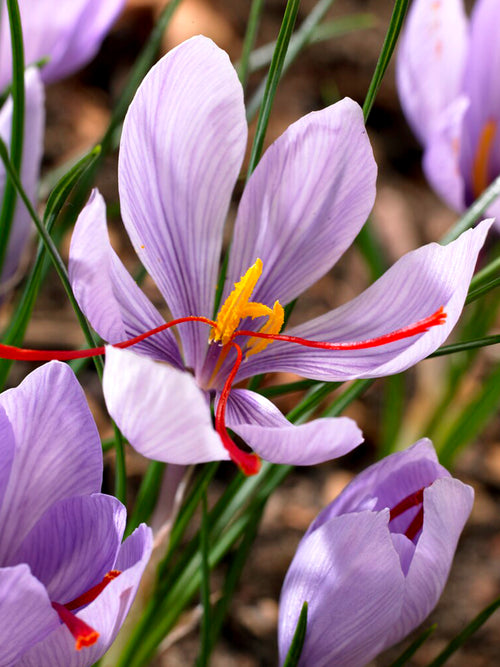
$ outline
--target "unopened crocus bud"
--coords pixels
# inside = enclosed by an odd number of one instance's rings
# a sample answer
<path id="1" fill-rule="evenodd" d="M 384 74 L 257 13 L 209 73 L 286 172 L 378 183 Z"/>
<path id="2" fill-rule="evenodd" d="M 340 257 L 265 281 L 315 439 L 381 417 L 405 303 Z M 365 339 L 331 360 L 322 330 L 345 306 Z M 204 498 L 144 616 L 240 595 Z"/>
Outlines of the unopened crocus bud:
<path id="1" fill-rule="evenodd" d="M 342 493 L 312 523 L 299 546 L 285 579 L 280 601 L 279 634 L 280 659 L 282 663 L 287 653 L 303 603 L 307 601 L 309 606 L 307 632 L 299 665 L 304 666 L 358 667 L 366 664 L 380 652 L 402 639 L 423 621 L 437 603 L 446 582 L 459 536 L 472 508 L 473 489 L 454 478 L 438 462 L 430 440 L 421 440 L 405 451 L 394 454 L 373 465 L 356 477 Z"/>

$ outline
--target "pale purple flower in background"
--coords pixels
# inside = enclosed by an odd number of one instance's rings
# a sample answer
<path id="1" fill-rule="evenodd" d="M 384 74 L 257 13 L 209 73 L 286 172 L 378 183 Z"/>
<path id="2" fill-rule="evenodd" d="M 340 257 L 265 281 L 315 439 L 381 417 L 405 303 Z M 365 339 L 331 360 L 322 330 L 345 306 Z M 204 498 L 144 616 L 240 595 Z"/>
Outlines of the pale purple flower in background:
<path id="1" fill-rule="evenodd" d="M 19 387 L 0 394 L 0 665 L 12 667 L 86 667 L 94 664 L 107 650 L 117 634 L 129 609 L 151 550 L 151 531 L 143 524 L 121 545 L 127 515 L 124 506 L 113 497 L 99 493 L 102 479 L 102 456 L 99 436 L 82 390 L 70 368 L 60 362 L 51 362 L 30 374 Z"/>
<path id="2" fill-rule="evenodd" d="M 45 125 L 44 90 L 39 71 L 35 68 L 29 68 L 25 75 L 25 111 L 24 138 L 21 171 L 21 180 L 26 193 L 31 201 L 35 206 L 43 147 L 44 125 Z M 18 197 L 3 267 L 0 276 L 0 302 L 16 277 L 16 273 L 22 262 L 23 255 L 33 230 L 31 218 L 23 202 Z M 0 137 L 10 148 L 13 104 L 10 96 L 0 110 Z M 6 173 L 4 165 L 0 161 L 0 202 L 2 201 L 6 182 Z"/>
<path id="3" fill-rule="evenodd" d="M 126 0 L 18 0 L 23 30 L 25 57 L 25 64 L 31 65 L 46 57 L 50 60 L 42 67 L 42 78 L 45 83 L 51 83 L 72 74 L 85 65 L 95 56 L 104 38 L 124 6 Z M 0 91 L 10 83 L 12 76 L 12 60 L 9 22 L 5 0 L 0 0 L 2 4 L 0 18 Z"/>
<path id="4" fill-rule="evenodd" d="M 333 502 L 318 515 L 302 539 L 286 576 L 281 593 L 279 619 L 280 664 L 287 654 L 304 601 L 308 602 L 307 632 L 299 665 L 303 667 L 361 667 L 382 651 L 402 639 L 422 622 L 436 605 L 446 583 L 458 540 L 473 505 L 473 489 L 453 478 L 439 463 L 431 442 L 425 438 L 406 450 L 387 457 L 359 474 Z"/>
<path id="5" fill-rule="evenodd" d="M 463 0 L 413 0 L 402 37 L 397 60 L 397 81 L 400 100 L 408 121 L 424 149 L 423 169 L 431 185 L 450 207 L 460 212 L 470 205 L 500 173 L 500 43 L 498 36 L 500 21 L 500 3 L 496 0 L 477 0 L 469 22 L 465 13 Z M 496 200 L 487 211 L 500 220 L 500 201 Z"/>
<path id="6" fill-rule="evenodd" d="M 147 457 L 182 465 L 230 457 L 212 423 L 208 401 L 219 398 L 235 364 L 236 350 L 230 347 L 233 333 L 245 329 L 278 332 L 282 323 L 280 305 L 289 303 L 330 269 L 355 238 L 371 210 L 375 196 L 376 167 L 359 105 L 348 99 L 298 120 L 268 149 L 247 184 L 238 209 L 223 299 L 227 300 L 217 319 L 227 340 L 210 342 L 207 324 L 189 323 L 177 327 L 184 356 L 170 330 L 142 341 L 130 351 L 107 348 L 103 387 L 108 409 L 132 445 Z M 135 249 L 163 296 L 174 318 L 193 316 L 212 317 L 222 243 L 223 226 L 246 147 L 247 133 L 242 90 L 228 56 L 201 35 L 182 44 L 161 59 L 142 83 L 125 119 L 120 151 L 119 181 L 122 218 Z M 234 383 L 265 372 L 286 371 L 324 381 L 379 376 L 400 372 L 427 356 L 445 340 L 461 311 L 479 251 L 491 222 L 485 222 L 444 248 L 434 243 L 405 255 L 376 283 L 349 303 L 286 333 L 303 338 L 335 342 L 372 339 L 415 323 L 444 307 L 447 322 L 410 338 L 403 337 L 380 347 L 357 350 L 319 350 L 285 342 L 240 337 L 244 360 L 237 371 Z M 78 219 L 71 244 L 69 270 L 74 292 L 83 311 L 99 334 L 112 344 L 160 326 L 165 321 L 130 277 L 109 244 L 103 198 L 95 191 Z M 299 426 L 292 426 L 269 400 L 247 389 L 233 389 L 227 398 L 226 423 L 260 455 L 271 462 L 307 465 L 331 459 L 354 448 L 360 441 L 359 429 L 349 419 L 321 419 Z M 237 289 L 230 291 L 244 273 Z"/>

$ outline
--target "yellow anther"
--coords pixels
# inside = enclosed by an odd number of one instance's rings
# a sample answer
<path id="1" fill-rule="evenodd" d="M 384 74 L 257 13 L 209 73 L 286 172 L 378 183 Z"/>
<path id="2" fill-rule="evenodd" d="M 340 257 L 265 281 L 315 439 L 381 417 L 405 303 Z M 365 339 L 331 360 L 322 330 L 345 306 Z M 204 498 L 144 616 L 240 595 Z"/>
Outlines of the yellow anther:
<path id="1" fill-rule="evenodd" d="M 489 163 L 497 128 L 497 122 L 490 120 L 485 123 L 478 141 L 472 169 L 472 190 L 475 198 L 479 197 L 489 184 Z"/>
<path id="2" fill-rule="evenodd" d="M 261 260 L 257 259 L 241 278 L 225 301 L 217 316 L 216 326 L 211 329 L 209 340 L 213 342 L 219 342 L 224 346 L 230 342 L 242 319 L 246 317 L 256 318 L 265 316 L 269 318 L 260 331 L 267 333 L 279 333 L 284 320 L 284 310 L 277 300 L 272 309 L 263 304 L 249 301 L 258 280 L 261 275 L 263 266 Z M 265 348 L 271 341 L 261 339 L 251 338 L 248 344 L 249 350 L 247 354 L 253 354 Z"/>
<path id="3" fill-rule="evenodd" d="M 284 322 L 284 310 L 279 301 L 276 301 L 271 312 L 270 312 L 268 321 L 264 325 L 259 331 L 261 333 L 277 334 L 279 333 Z M 258 338 L 251 338 L 248 343 L 246 357 L 250 356 L 263 350 L 274 341 Z"/>

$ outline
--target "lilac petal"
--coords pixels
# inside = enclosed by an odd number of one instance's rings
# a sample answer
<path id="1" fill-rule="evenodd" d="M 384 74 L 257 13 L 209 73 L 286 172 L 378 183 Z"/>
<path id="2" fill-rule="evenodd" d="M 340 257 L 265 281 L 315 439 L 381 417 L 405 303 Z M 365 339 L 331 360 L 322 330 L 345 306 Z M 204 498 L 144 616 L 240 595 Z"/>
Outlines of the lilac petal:
<path id="1" fill-rule="evenodd" d="M 2 505 L 3 500 L 8 484 L 15 453 L 15 440 L 11 424 L 3 408 L 0 406 L 0 508 Z"/>
<path id="2" fill-rule="evenodd" d="M 434 131 L 426 146 L 423 159 L 423 168 L 427 178 L 435 191 L 450 207 L 459 212 L 463 211 L 466 207 L 464 179 L 460 170 L 460 147 L 463 140 L 462 135 L 463 119 L 470 101 L 464 96 L 460 96 L 442 113 Z"/>
<path id="3" fill-rule="evenodd" d="M 290 423 L 272 403 L 259 394 L 246 390 L 233 390 L 229 397 L 226 414 L 226 424 L 240 436 L 260 456 L 269 462 L 296 465 L 312 465 L 336 458 L 349 452 L 363 441 L 362 433 L 353 420 L 346 417 L 319 419 L 297 426 Z"/>
<path id="4" fill-rule="evenodd" d="M 300 543 L 284 582 L 280 601 L 279 634 L 280 664 L 282 664 L 291 641 L 303 602 L 308 601 L 308 625 L 300 665 L 358 667 L 364 665 L 381 650 L 388 630 L 398 619 L 403 599 L 404 579 L 387 527 L 389 515 L 388 510 L 379 513 L 367 512 L 336 517 L 305 537 Z"/>
<path id="5" fill-rule="evenodd" d="M 468 44 L 467 21 L 462 0 L 447 0 L 443 2 L 432 0 L 415 0 L 412 4 L 407 19 L 406 26 L 400 41 L 396 72 L 399 97 L 407 119 L 414 132 L 422 144 L 426 145 L 434 130 L 441 113 L 460 93 Z"/>
<path id="6" fill-rule="evenodd" d="M 31 574 L 28 566 L 23 563 L 14 567 L 0 567 L 0 616 L 2 620 L 0 632 L 0 665 L 5 666 L 18 665 L 17 659 L 33 645 L 40 641 L 60 625 L 59 618 L 52 608 L 46 591 L 43 585 Z M 39 665 L 48 664 L 40 661 Z"/>
<path id="7" fill-rule="evenodd" d="M 158 363 L 129 351 L 107 347 L 103 384 L 103 390 L 108 411 L 132 446 L 145 457 L 176 464 L 186 464 L 229 459 L 228 454 L 212 425 L 210 409 L 205 396 L 189 373 Z"/>
<path id="8" fill-rule="evenodd" d="M 429 355 L 444 342 L 460 316 L 479 252 L 493 220 L 485 220 L 474 229 L 466 231 L 456 241 L 445 246 L 432 243 L 406 254 L 369 288 L 350 302 L 324 315 L 284 333 L 312 340 L 340 342 L 361 341 L 386 334 L 426 318 L 443 306 L 447 316 L 446 322 L 423 333 L 388 344 L 363 350 L 346 350 L 336 351 L 307 348 L 297 344 L 275 341 L 268 348 L 246 360 L 238 374 L 238 380 L 264 372 L 287 371 L 315 379 L 328 381 L 385 376 L 403 371 Z"/>
<path id="9" fill-rule="evenodd" d="M 194 315 L 211 317 L 219 264 L 223 225 L 245 150 L 247 132 L 241 87 L 227 55 L 208 39 L 199 35 L 183 43 L 167 54 L 150 72 L 141 85 L 125 119 L 120 151 L 119 182 L 123 220 L 138 255 L 166 299 L 174 318 Z M 187 365 L 198 371 L 202 364 L 207 344 L 207 331 L 197 323 L 179 328 Z"/>
<path id="10" fill-rule="evenodd" d="M 43 151 L 43 142 L 45 119 L 45 112 L 44 108 L 45 96 L 38 69 L 32 68 L 26 71 L 25 78 L 25 106 L 24 145 L 22 158 L 21 177 L 22 183 L 31 203 L 35 204 L 41 162 Z M 15 211 L 4 264 L 1 276 L 1 282 L 5 282 L 14 275 L 18 268 L 33 228 L 31 218 L 24 204 L 18 199 Z M 13 103 L 10 96 L 0 111 L 0 135 L 6 144 L 10 147 Z M 4 164 L 0 164 L 0 191 L 3 198 L 6 177 Z"/>
<path id="11" fill-rule="evenodd" d="M 53 667 L 90 667 L 103 656 L 114 640 L 122 625 L 135 596 L 143 572 L 151 553 L 152 545 L 152 533 L 143 523 L 122 545 L 122 549 L 126 554 L 126 559 L 122 559 L 123 571 L 116 579 L 112 580 L 104 590 L 90 605 L 78 612 L 77 616 L 99 632 L 99 640 L 92 646 L 84 648 L 80 651 L 75 651 L 75 641 L 65 626 L 61 625 L 42 642 L 35 646 L 26 654 L 16 667 L 39 667 L 44 664 Z M 119 569 L 120 555 L 114 568 Z"/>
<path id="12" fill-rule="evenodd" d="M 461 153 L 461 171 L 470 186 L 467 203 L 471 203 L 476 198 L 478 193 L 474 191 L 471 183 L 474 162 L 483 130 L 488 122 L 495 122 L 495 134 L 489 157 L 489 182 L 500 173 L 500 158 L 498 154 L 500 147 L 500 85 L 497 74 L 500 64 L 500 46 L 498 38 L 498 26 L 500 22 L 500 5 L 497 0 L 483 0 L 475 3 L 470 22 L 470 45 L 462 83 L 464 93 L 472 101 L 464 119 L 463 142 Z"/>
<path id="13" fill-rule="evenodd" d="M 9 482 L 0 511 L 0 524 L 2 528 L 2 539 L 0 543 L 0 562 L 7 562 L 25 536 L 47 509 L 61 499 L 100 491 L 102 476 L 102 452 L 98 432 L 81 388 L 72 370 L 66 365 L 59 362 L 51 362 L 32 372 L 17 388 L 6 391 L 0 397 L 0 405 L 5 411 L 11 423 L 16 447 Z"/>
<path id="14" fill-rule="evenodd" d="M 123 505 L 113 497 L 102 494 L 95 494 L 64 499 L 53 505 L 37 523 L 26 537 L 12 558 L 10 563 L 25 562 L 29 565 L 34 576 L 43 583 L 47 590 L 51 600 L 64 604 L 68 603 L 102 581 L 105 574 L 113 568 L 119 549 L 126 522 L 126 511 Z"/>
<path id="15" fill-rule="evenodd" d="M 129 339 L 164 324 L 164 319 L 140 289 L 125 268 L 111 246 L 106 224 L 106 209 L 104 200 L 98 191 L 94 190 L 86 206 L 79 216 L 72 236 L 69 265 L 69 275 L 75 295 L 81 308 L 94 328 L 103 339 L 113 344 Z M 179 368 L 183 367 L 178 347 L 173 334 L 167 330 L 141 342 L 134 346 L 134 350 L 145 354 L 159 361 L 165 361 Z"/>
<path id="16" fill-rule="evenodd" d="M 25 62 L 30 65 L 48 56 L 49 61 L 42 69 L 43 81 L 50 83 L 69 75 L 82 67 L 93 58 L 106 34 L 125 4 L 125 0 L 74 0 L 62 3 L 58 0 L 20 0 L 19 5 L 23 27 Z M 12 76 L 12 59 L 8 15 L 4 2 L 0 23 L 0 90 L 9 84 Z"/>
<path id="17" fill-rule="evenodd" d="M 263 261 L 263 272 L 251 300 L 272 305 L 277 298 L 282 304 L 288 303 L 328 271 L 353 241 L 370 213 L 375 197 L 375 185 L 377 169 L 359 105 L 347 98 L 321 111 L 310 113 L 295 123 L 267 150 L 248 183 L 240 203 L 230 255 L 226 292 L 231 290 L 234 282 L 259 258 Z"/>
<path id="18" fill-rule="evenodd" d="M 459 537 L 472 508 L 474 494 L 472 488 L 455 479 L 443 478 L 438 480 L 424 492 L 424 523 L 406 579 L 404 601 L 401 614 L 387 638 L 386 646 L 396 643 L 424 620 L 437 603 L 447 579 Z"/>

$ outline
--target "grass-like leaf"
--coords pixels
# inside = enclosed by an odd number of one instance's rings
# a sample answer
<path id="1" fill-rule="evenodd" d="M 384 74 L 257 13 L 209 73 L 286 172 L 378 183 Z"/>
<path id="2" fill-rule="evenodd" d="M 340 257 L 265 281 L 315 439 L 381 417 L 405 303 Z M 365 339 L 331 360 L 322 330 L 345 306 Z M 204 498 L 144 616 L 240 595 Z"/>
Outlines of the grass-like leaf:
<path id="1" fill-rule="evenodd" d="M 307 627 L 308 603 L 304 601 L 299 617 L 291 644 L 284 663 L 283 662 L 283 667 L 297 667 L 302 651 L 306 635 Z"/>

